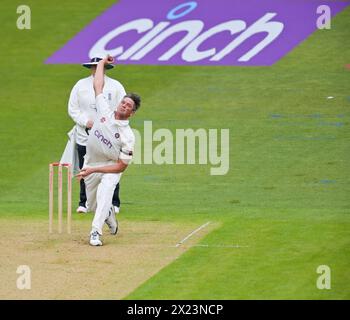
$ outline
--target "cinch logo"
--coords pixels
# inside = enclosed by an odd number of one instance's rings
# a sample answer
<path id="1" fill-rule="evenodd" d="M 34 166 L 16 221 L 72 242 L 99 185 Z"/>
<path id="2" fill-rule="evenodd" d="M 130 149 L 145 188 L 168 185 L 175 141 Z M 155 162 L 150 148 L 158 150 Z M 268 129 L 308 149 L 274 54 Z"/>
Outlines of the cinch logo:
<path id="1" fill-rule="evenodd" d="M 232 20 L 226 21 L 212 27 L 205 31 L 205 22 L 201 20 L 192 20 L 177 22 L 176 21 L 188 14 L 196 8 L 199 3 L 192 1 L 178 6 L 169 11 L 167 15 L 168 21 L 159 22 L 157 25 L 150 19 L 139 19 L 131 21 L 118 27 L 104 35 L 91 49 L 89 53 L 90 58 L 94 57 L 101 53 L 105 55 L 109 54 L 115 57 L 120 61 L 127 60 L 139 61 L 148 55 L 164 42 L 172 36 L 181 32 L 186 34 L 180 41 L 174 43 L 172 47 L 158 58 L 159 61 L 168 61 L 180 52 L 183 61 L 191 62 L 195 62 L 207 59 L 211 61 L 220 61 L 225 57 L 230 54 L 248 39 L 260 33 L 264 32 L 268 34 L 251 49 L 238 58 L 238 62 L 246 62 L 252 59 L 277 38 L 282 32 L 284 28 L 284 23 L 271 21 L 278 13 L 267 13 L 249 26 L 244 20 Z M 143 35 L 139 40 L 126 50 L 122 45 L 115 48 L 107 49 L 107 45 L 115 39 L 118 35 L 134 30 Z M 235 38 L 231 37 L 227 37 L 228 43 L 223 49 L 218 49 L 219 46 L 204 50 L 198 49 L 206 44 L 207 41 L 224 32 L 233 35 L 240 34 Z"/>
<path id="2" fill-rule="evenodd" d="M 109 147 L 110 150 L 112 148 L 112 144 L 108 139 L 104 138 L 104 136 L 97 130 L 95 130 L 94 135 L 104 144 L 108 146 L 106 147 Z"/>
<path id="3" fill-rule="evenodd" d="M 317 9 L 320 4 L 327 4 L 331 9 L 332 16 L 347 7 L 349 3 L 316 0 L 312 1 L 276 0 L 199 0 L 195 1 L 177 0 L 166 1 L 160 0 L 122 0 L 98 17 L 60 50 L 47 60 L 47 63 L 81 63 L 101 53 L 113 55 L 119 63 L 128 64 L 215 65 L 270 65 L 276 62 L 317 29 L 316 23 L 318 16 Z"/>

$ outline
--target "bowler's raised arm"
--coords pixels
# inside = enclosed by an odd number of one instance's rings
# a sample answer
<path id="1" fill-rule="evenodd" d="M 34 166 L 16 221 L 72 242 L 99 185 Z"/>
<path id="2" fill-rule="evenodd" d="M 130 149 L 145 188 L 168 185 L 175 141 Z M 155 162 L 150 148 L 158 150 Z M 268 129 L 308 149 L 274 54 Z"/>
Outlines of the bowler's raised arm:
<path id="1" fill-rule="evenodd" d="M 114 58 L 109 55 L 106 56 L 106 57 L 99 61 L 97 66 L 96 71 L 94 78 L 93 87 L 94 85 L 95 95 L 96 97 L 103 92 L 104 82 L 104 69 L 105 65 L 110 64 L 111 64 L 114 62 Z"/>

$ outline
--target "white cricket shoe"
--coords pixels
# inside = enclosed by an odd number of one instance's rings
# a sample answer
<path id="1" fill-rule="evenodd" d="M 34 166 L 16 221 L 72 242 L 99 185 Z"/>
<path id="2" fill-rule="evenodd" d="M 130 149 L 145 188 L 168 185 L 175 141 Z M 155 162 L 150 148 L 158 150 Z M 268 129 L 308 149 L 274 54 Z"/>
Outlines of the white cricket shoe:
<path id="1" fill-rule="evenodd" d="M 117 234 L 118 230 L 118 223 L 116 219 L 116 214 L 112 207 L 109 212 L 109 216 L 108 217 L 105 221 L 105 222 L 108 226 L 110 231 L 110 234 L 115 235 Z"/>
<path id="2" fill-rule="evenodd" d="M 76 211 L 78 213 L 87 213 L 87 211 L 88 211 L 86 207 L 80 206 L 79 206 Z"/>
<path id="3" fill-rule="evenodd" d="M 96 231 L 92 232 L 91 231 L 90 238 L 90 245 L 93 246 L 102 246 L 102 241 L 100 240 L 100 236 L 98 232 Z"/>
<path id="4" fill-rule="evenodd" d="M 115 213 L 118 214 L 120 212 L 120 208 L 116 206 L 114 206 Z"/>

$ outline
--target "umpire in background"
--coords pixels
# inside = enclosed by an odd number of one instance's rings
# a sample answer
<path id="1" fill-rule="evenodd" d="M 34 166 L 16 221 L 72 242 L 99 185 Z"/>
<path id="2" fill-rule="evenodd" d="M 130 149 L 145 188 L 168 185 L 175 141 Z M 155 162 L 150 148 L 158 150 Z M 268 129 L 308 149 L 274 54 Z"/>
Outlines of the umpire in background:
<path id="1" fill-rule="evenodd" d="M 93 85 L 93 81 L 98 61 L 103 59 L 100 57 L 93 57 L 91 61 L 83 64 L 83 66 L 91 70 L 91 75 L 78 81 L 74 86 L 71 92 L 68 104 L 68 111 L 69 115 L 76 124 L 76 140 L 79 158 L 79 168 L 82 169 L 84 162 L 84 157 L 86 153 L 86 145 L 90 129 L 92 128 L 96 117 L 96 110 L 95 95 Z M 103 94 L 112 110 L 117 105 L 121 102 L 126 93 L 124 88 L 121 83 L 104 75 L 105 87 L 104 85 Z M 80 179 L 80 197 L 79 206 L 77 210 L 78 213 L 85 213 L 89 210 L 86 205 L 87 200 L 84 180 Z M 119 188 L 119 182 L 114 191 L 112 203 L 117 214 L 120 209 Z M 105 70 L 113 68 L 114 66 L 110 64 L 105 66 Z"/>

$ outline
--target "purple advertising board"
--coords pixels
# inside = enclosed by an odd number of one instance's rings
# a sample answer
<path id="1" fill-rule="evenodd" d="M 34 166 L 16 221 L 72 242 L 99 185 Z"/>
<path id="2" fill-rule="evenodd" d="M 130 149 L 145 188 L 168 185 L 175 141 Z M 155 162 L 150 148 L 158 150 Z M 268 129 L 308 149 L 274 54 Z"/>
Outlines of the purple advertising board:
<path id="1" fill-rule="evenodd" d="M 328 11 L 330 18 L 349 6 L 349 2 L 310 0 L 198 0 L 194 1 L 180 0 L 121 0 L 95 19 L 59 50 L 45 61 L 50 64 L 83 63 L 95 56 L 109 54 L 116 58 L 117 64 L 174 65 L 227 65 L 250 66 L 268 66 L 274 64 L 310 35 L 317 30 L 317 23 Z"/>

